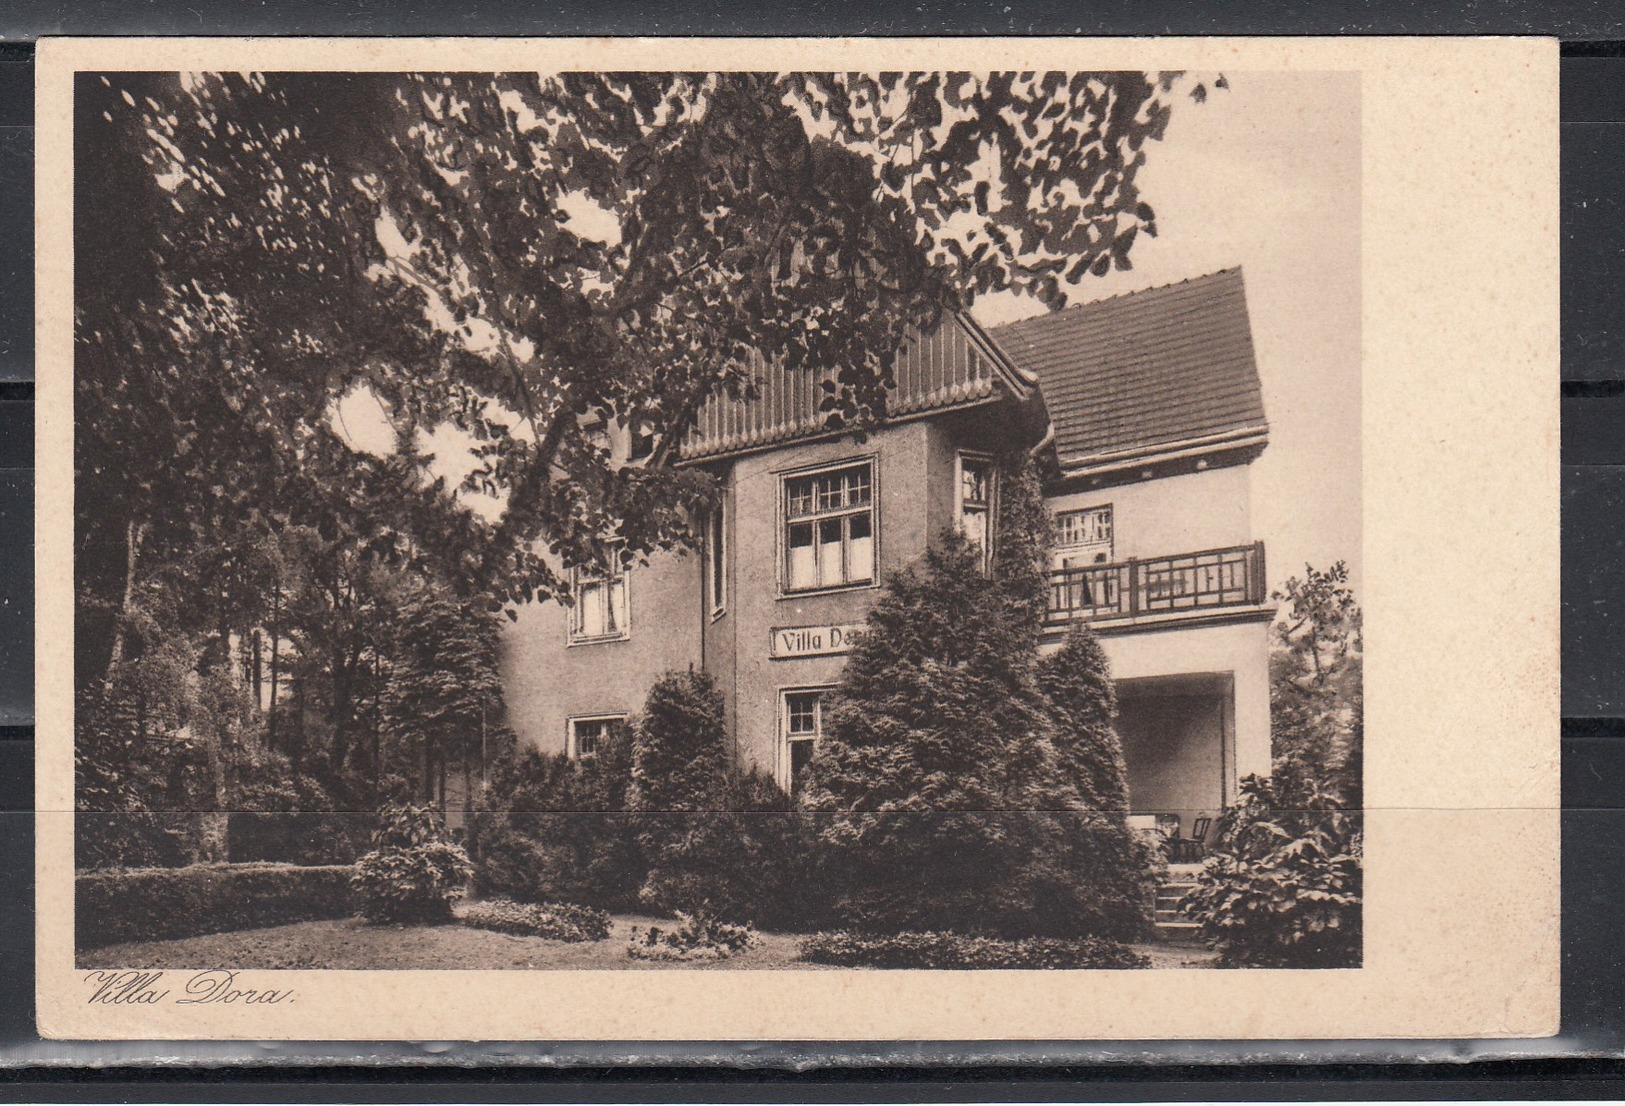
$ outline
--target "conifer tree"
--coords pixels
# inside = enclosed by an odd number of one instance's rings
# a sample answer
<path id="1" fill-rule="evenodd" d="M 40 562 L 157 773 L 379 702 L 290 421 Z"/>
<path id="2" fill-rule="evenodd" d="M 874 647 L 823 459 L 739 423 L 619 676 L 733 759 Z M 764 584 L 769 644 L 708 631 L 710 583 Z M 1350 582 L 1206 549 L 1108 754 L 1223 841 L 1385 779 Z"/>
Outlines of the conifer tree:
<path id="1" fill-rule="evenodd" d="M 807 846 L 787 798 L 766 777 L 734 771 L 729 761 L 722 697 L 710 675 L 692 671 L 666 674 L 652 689 L 636 729 L 630 808 L 636 813 L 636 832 L 649 868 L 639 895 L 644 906 L 664 911 L 699 912 L 732 921 L 779 925 L 802 923 L 813 912 L 805 906 L 801 876 Z"/>
<path id="2" fill-rule="evenodd" d="M 633 750 L 631 809 L 641 813 L 713 810 L 726 768 L 726 729 L 721 695 L 709 673 L 691 670 L 667 673 L 652 686 L 636 729 Z"/>
<path id="3" fill-rule="evenodd" d="M 1133 936 L 1145 922 L 1149 859 L 1123 825 L 1087 801 L 1068 777 L 1054 708 L 1039 685 L 1038 645 L 1042 628 L 1047 526 L 1033 476 L 1022 466 L 1006 465 L 1002 482 L 1001 519 L 993 580 L 987 580 L 979 553 L 957 533 L 944 534 L 919 564 L 893 576 L 869 616 L 868 632 L 853 653 L 827 712 L 826 737 L 811 765 L 803 804 L 817 814 L 823 862 L 837 917 L 846 925 L 874 930 L 948 930 L 1017 936 L 1093 934 L 1110 937 Z"/>
<path id="4" fill-rule="evenodd" d="M 1057 723 L 1057 749 L 1064 774 L 1088 805 L 1104 812 L 1125 812 L 1127 808 L 1126 766 L 1119 736 L 1115 730 L 1117 699 L 1107 660 L 1096 635 L 1081 623 L 1070 630 L 1060 650 L 1040 660 L 1039 682 L 1054 710 Z"/>

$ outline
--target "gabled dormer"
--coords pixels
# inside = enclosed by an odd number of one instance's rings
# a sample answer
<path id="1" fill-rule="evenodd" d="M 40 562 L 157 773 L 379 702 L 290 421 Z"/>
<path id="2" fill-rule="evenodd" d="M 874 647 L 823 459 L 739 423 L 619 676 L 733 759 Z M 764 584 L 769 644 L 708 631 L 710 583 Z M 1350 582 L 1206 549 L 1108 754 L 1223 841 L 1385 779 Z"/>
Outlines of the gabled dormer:
<path id="1" fill-rule="evenodd" d="M 1054 429 L 1046 491 L 1058 530 L 1052 586 L 1052 620 L 1057 626 L 1083 619 L 1109 631 L 1212 618 L 1267 617 L 1264 550 L 1251 531 L 1247 467 L 1267 447 L 1268 435 L 1241 271 L 1237 267 L 1169 285 L 1095 301 L 997 328 L 989 334 L 1019 370 L 1037 377 Z"/>

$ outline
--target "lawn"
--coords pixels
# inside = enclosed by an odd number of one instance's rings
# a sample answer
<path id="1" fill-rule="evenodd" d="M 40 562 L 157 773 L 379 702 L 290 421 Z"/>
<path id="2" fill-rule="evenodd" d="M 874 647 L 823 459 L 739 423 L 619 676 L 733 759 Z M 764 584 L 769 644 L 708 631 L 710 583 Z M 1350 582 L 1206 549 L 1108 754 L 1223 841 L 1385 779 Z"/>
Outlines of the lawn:
<path id="1" fill-rule="evenodd" d="M 484 970 L 571 969 L 579 970 L 690 968 L 822 970 L 824 966 L 797 962 L 795 936 L 763 933 L 751 948 L 727 960 L 687 963 L 639 961 L 626 956 L 629 931 L 634 926 L 658 925 L 670 929 L 670 920 L 617 914 L 607 940 L 574 943 L 501 933 L 459 925 L 377 925 L 355 918 L 306 922 L 165 941 L 133 942 L 82 951 L 77 958 L 79 967 L 191 969 Z"/>
<path id="2" fill-rule="evenodd" d="M 619 969 L 832 970 L 827 966 L 797 961 L 796 936 L 762 932 L 751 948 L 726 960 L 685 963 L 638 961 L 625 955 L 630 928 L 654 925 L 670 928 L 669 919 L 617 914 L 610 936 L 602 941 L 571 943 L 502 933 L 458 925 L 374 925 L 355 918 L 306 922 L 165 941 L 133 942 L 82 951 L 77 958 L 80 968 L 230 969 L 237 970 L 306 969 L 363 970 L 415 969 L 434 970 L 607 970 Z M 1134 946 L 1151 957 L 1156 968 L 1208 967 L 1213 954 L 1204 949 L 1185 946 L 1150 944 Z"/>

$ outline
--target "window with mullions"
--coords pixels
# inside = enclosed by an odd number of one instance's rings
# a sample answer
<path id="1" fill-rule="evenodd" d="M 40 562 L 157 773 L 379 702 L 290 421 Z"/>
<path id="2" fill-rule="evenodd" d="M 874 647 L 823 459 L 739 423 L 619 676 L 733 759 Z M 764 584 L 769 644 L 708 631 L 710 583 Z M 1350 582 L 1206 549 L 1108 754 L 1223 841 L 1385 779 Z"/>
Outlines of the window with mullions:
<path id="1" fill-rule="evenodd" d="M 1086 551 L 1102 562 L 1110 560 L 1113 547 L 1113 513 L 1111 505 L 1080 510 L 1061 512 L 1056 515 L 1057 549 L 1065 551 Z"/>
<path id="2" fill-rule="evenodd" d="M 597 570 L 577 569 L 573 575 L 572 590 L 573 600 L 569 639 L 573 643 L 620 640 L 629 636 L 629 616 L 626 570 L 615 563 L 606 568 Z"/>
<path id="3" fill-rule="evenodd" d="M 785 586 L 791 592 L 873 582 L 874 576 L 874 518 L 872 466 L 866 463 L 818 473 L 785 478 Z"/>
<path id="4" fill-rule="evenodd" d="M 615 727 L 623 725 L 628 717 L 624 714 L 570 719 L 569 754 L 571 759 L 579 761 L 592 761 L 602 751 L 604 744 L 613 734 Z"/>
<path id="5" fill-rule="evenodd" d="M 798 793 L 801 780 L 821 737 L 824 688 L 785 692 L 783 696 L 783 727 L 786 751 L 787 788 L 792 796 Z"/>
<path id="6" fill-rule="evenodd" d="M 958 459 L 959 484 L 958 495 L 959 522 L 962 533 L 981 552 L 984 569 L 988 563 L 991 548 L 994 488 L 993 464 L 987 458 L 961 454 Z"/>

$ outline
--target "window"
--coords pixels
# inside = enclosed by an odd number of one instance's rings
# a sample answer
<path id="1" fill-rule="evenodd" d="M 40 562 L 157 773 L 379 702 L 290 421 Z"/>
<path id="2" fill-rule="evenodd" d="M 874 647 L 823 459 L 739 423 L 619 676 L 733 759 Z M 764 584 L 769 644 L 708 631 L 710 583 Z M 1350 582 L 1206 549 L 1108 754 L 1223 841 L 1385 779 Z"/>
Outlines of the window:
<path id="1" fill-rule="evenodd" d="M 1058 549 L 1087 555 L 1086 559 L 1102 563 L 1112 560 L 1113 540 L 1113 521 L 1112 506 L 1106 506 L 1058 513 L 1056 517 L 1058 541 Z"/>
<path id="2" fill-rule="evenodd" d="M 991 550 L 994 484 L 993 466 L 988 458 L 964 454 L 958 456 L 958 507 L 960 528 L 970 542 L 981 551 L 985 570 Z"/>
<path id="3" fill-rule="evenodd" d="M 573 603 L 569 639 L 572 644 L 624 639 L 629 636 L 629 615 L 626 571 L 616 563 L 601 570 L 578 569 L 574 572 L 572 586 Z"/>
<path id="4" fill-rule="evenodd" d="M 726 524 L 724 502 L 720 501 L 708 516 L 705 540 L 706 577 L 711 615 L 716 616 L 723 612 L 726 602 Z"/>
<path id="5" fill-rule="evenodd" d="M 792 796 L 798 793 L 805 770 L 810 762 L 822 733 L 822 706 L 826 689 L 818 688 L 783 692 L 782 702 L 785 755 L 784 760 L 787 789 Z"/>
<path id="6" fill-rule="evenodd" d="M 569 739 L 567 752 L 570 759 L 580 761 L 591 761 L 597 756 L 616 727 L 623 724 L 628 716 L 624 714 L 607 715 L 575 718 L 569 720 Z"/>
<path id="7" fill-rule="evenodd" d="M 874 576 L 874 518 L 872 465 L 866 463 L 803 476 L 787 477 L 784 482 L 785 508 L 785 590 L 799 591 L 873 582 Z"/>
<path id="8" fill-rule="evenodd" d="M 656 444 L 655 434 L 635 425 L 631 428 L 628 454 L 629 460 L 634 462 L 647 460 L 653 455 Z"/>

